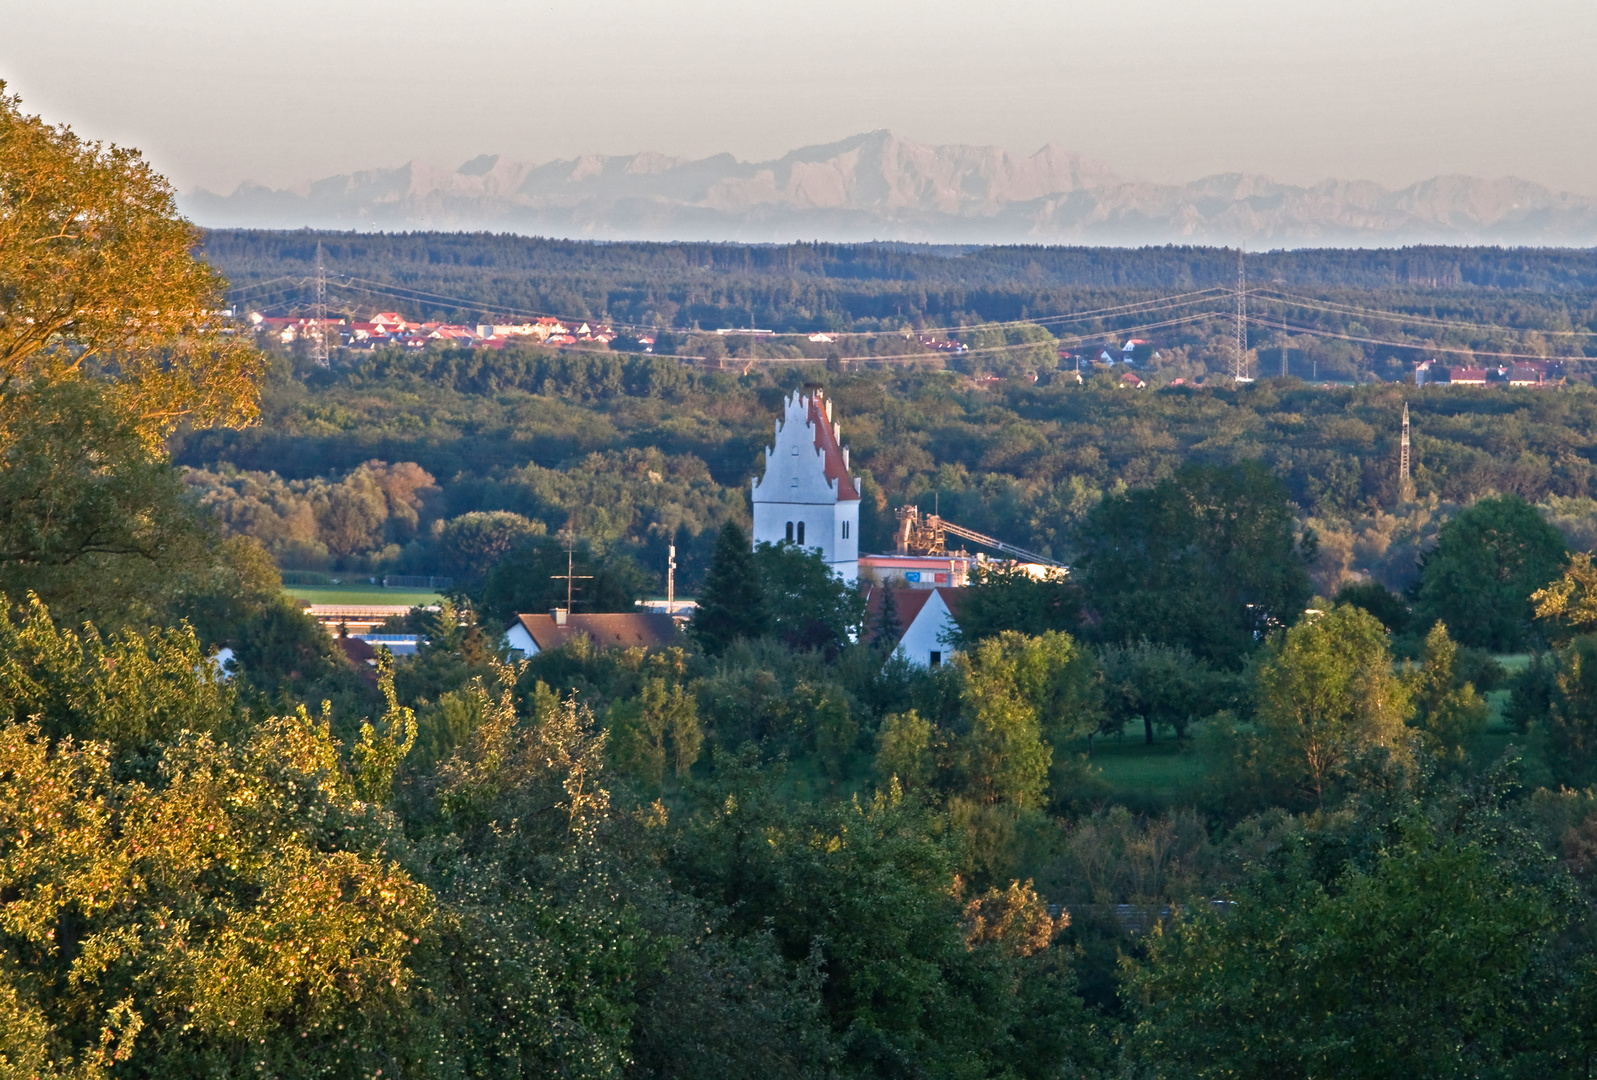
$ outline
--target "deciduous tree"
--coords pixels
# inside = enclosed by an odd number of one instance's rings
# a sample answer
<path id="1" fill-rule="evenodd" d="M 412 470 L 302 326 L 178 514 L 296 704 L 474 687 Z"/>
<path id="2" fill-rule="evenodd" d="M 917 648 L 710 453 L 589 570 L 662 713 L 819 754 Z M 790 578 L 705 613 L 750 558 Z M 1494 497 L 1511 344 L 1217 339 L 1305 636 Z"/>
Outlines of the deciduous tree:
<path id="1" fill-rule="evenodd" d="M 1523 648 L 1529 640 L 1533 613 L 1532 595 L 1560 577 L 1567 549 L 1562 535 L 1532 505 L 1514 494 L 1479 500 L 1442 526 L 1436 547 L 1425 556 L 1416 612 L 1421 626 L 1443 621 L 1455 639 L 1466 645 L 1503 652 Z"/>
<path id="2" fill-rule="evenodd" d="M 1188 465 L 1155 486 L 1106 496 L 1081 528 L 1079 563 L 1088 606 L 1101 618 L 1100 635 L 1106 642 L 1123 643 L 1143 638 L 1189 648 L 1195 655 L 1225 665 L 1238 666 L 1270 630 L 1296 621 L 1310 595 L 1305 563 L 1312 554 L 1312 538 L 1295 539 L 1292 513 L 1285 487 L 1264 466 L 1251 462 L 1235 466 Z"/>
<path id="3" fill-rule="evenodd" d="M 1362 751 L 1377 746 L 1400 749 L 1410 706 L 1406 689 L 1393 671 L 1383 626 L 1366 611 L 1349 605 L 1336 605 L 1278 635 L 1256 672 L 1257 717 L 1264 742 L 1263 753 L 1274 772 L 1315 803 L 1323 802 L 1330 785 Z"/>
<path id="4" fill-rule="evenodd" d="M 108 379 L 115 404 L 151 444 L 185 419 L 199 425 L 242 425 L 255 417 L 262 360 L 247 336 L 230 332 L 219 315 L 225 284 L 214 268 L 194 256 L 200 234 L 176 212 L 173 189 L 135 150 L 83 141 L 69 129 L 23 113 L 19 97 L 6 95 L 0 83 L 0 441 L 21 435 L 27 412 L 20 393 L 90 375 Z"/>

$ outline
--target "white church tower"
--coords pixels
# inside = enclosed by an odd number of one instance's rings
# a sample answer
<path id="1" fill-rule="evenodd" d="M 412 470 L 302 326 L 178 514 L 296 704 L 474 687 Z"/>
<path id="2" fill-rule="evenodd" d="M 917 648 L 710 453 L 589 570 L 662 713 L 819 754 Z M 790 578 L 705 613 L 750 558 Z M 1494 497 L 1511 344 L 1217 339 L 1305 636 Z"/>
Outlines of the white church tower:
<path id="1" fill-rule="evenodd" d="M 849 472 L 848 451 L 840 445 L 840 429 L 832 420 L 832 406 L 819 387 L 808 386 L 784 399 L 784 416 L 776 422 L 774 444 L 766 450 L 764 476 L 753 481 L 753 544 L 788 542 L 818 550 L 834 572 L 850 582 L 858 579 L 858 533 L 860 496 Z"/>

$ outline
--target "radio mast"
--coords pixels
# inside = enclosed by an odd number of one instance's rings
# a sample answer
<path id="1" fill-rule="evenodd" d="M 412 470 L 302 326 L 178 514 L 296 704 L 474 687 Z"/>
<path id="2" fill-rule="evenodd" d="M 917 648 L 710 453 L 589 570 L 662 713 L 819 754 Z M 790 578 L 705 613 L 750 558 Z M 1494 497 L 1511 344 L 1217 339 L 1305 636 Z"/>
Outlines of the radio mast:
<path id="1" fill-rule="evenodd" d="M 324 367 L 330 367 L 330 353 L 327 339 L 328 325 L 324 255 L 322 242 L 318 240 L 316 262 L 316 285 L 314 315 L 316 328 L 312 358 L 317 365 Z"/>
<path id="2" fill-rule="evenodd" d="M 1234 381 L 1240 382 L 1249 381 L 1245 357 L 1246 349 L 1245 308 L 1245 274 L 1244 251 L 1239 246 L 1238 253 L 1238 274 L 1235 295 L 1234 336 L 1234 350 L 1232 370 L 1231 374 Z"/>
<path id="3" fill-rule="evenodd" d="M 1400 445 L 1400 497 L 1405 500 L 1413 498 L 1413 485 L 1411 477 L 1411 453 L 1409 409 L 1405 400 L 1402 415 Z"/>

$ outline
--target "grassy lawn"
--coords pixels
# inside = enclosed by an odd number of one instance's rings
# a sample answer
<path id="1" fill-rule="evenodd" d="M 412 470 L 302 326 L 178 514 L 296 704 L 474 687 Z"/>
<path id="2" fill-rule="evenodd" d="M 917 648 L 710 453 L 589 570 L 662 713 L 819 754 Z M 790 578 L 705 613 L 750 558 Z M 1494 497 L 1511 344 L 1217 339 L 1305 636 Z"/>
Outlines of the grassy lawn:
<path id="1" fill-rule="evenodd" d="M 1124 739 L 1095 739 L 1091 761 L 1110 788 L 1115 799 L 1130 804 L 1144 805 L 1169 802 L 1191 796 L 1202 783 L 1205 775 L 1203 760 L 1189 743 L 1186 749 L 1171 736 L 1159 737 L 1151 746 L 1145 743 L 1138 732 L 1135 738 L 1129 731 Z"/>
<path id="2" fill-rule="evenodd" d="M 285 592 L 294 597 L 314 604 L 427 606 L 439 603 L 442 598 L 439 593 L 423 589 L 385 588 L 379 585 L 353 582 L 335 586 L 312 586 L 292 585 L 284 586 Z"/>

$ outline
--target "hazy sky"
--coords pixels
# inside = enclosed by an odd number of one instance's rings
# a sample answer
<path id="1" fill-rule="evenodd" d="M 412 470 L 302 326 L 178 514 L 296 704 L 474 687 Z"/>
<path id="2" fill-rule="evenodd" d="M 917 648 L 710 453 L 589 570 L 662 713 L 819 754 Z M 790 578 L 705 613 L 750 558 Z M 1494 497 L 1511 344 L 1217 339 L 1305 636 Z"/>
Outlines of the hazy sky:
<path id="1" fill-rule="evenodd" d="M 725 151 L 751 160 L 885 126 L 919 142 L 997 144 L 1028 154 L 1049 141 L 1104 160 L 1125 175 L 1174 182 L 1219 172 L 1254 171 L 1299 184 L 1337 175 L 1399 186 L 1437 174 L 1512 175 L 1597 197 L 1597 3 L 1592 0 L 858 0 L 651 0 L 0 0 L 0 75 L 33 111 L 93 136 L 139 146 L 185 191 L 197 185 L 225 192 L 245 178 L 275 185 L 415 159 L 453 166 L 485 151 L 528 161 L 649 149 L 690 157 Z"/>

